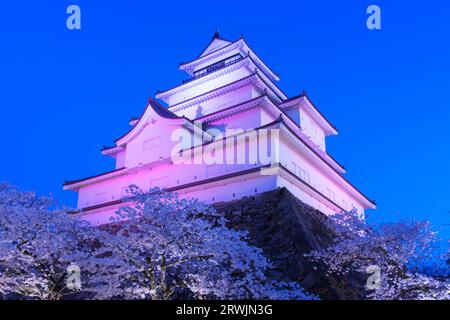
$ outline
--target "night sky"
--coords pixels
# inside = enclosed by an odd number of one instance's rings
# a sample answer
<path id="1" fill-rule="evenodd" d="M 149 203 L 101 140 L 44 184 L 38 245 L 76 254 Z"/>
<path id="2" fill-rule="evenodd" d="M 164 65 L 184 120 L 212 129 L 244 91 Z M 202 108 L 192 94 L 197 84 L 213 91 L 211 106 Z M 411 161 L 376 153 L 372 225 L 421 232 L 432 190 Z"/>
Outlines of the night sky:
<path id="1" fill-rule="evenodd" d="M 7 1 L 0 3 L 0 81 L 2 150 L 0 160 L 0 180 L 7 180 L 25 190 L 32 190 L 44 195 L 50 193 L 63 204 L 76 206 L 76 194 L 62 190 L 63 180 L 81 178 L 113 169 L 114 161 L 100 154 L 100 149 L 127 131 L 129 117 L 141 115 L 149 96 L 179 84 L 188 75 L 178 70 L 178 63 L 194 59 L 206 47 L 217 28 L 224 39 L 236 40 L 242 34 L 253 49 L 281 78 L 279 87 L 291 97 L 306 89 L 311 99 L 339 130 L 339 136 L 327 138 L 328 152 L 348 169 L 347 178 L 378 203 L 378 209 L 370 212 L 369 221 L 384 221 L 402 218 L 428 219 L 448 237 L 450 220 L 450 1 L 443 1 L 301 1 L 254 2 L 250 1 L 206 2 L 138 1 L 49 1 Z M 75 3 L 81 7 L 81 30 L 68 30 L 66 26 L 66 7 Z M 372 3 L 381 7 L 382 30 L 368 30 L 366 9 Z"/>

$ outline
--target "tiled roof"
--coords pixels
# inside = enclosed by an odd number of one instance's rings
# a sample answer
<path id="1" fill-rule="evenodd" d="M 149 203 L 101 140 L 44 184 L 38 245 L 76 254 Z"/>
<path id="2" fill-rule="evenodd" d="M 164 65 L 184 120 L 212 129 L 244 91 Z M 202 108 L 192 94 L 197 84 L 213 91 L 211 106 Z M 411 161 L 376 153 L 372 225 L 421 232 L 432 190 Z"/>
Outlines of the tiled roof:
<path id="1" fill-rule="evenodd" d="M 155 100 L 153 98 L 149 98 L 149 106 L 152 107 L 155 112 L 162 117 L 172 119 L 178 119 L 183 118 L 178 116 L 177 115 L 166 108 L 160 104 Z"/>

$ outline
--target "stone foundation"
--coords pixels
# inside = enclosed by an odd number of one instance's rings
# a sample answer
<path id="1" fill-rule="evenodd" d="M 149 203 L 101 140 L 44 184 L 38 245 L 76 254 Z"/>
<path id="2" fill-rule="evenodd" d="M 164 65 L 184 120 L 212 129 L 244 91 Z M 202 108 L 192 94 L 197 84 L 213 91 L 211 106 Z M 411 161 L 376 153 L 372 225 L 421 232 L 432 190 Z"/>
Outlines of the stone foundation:
<path id="1" fill-rule="evenodd" d="M 230 227 L 241 230 L 248 230 L 251 244 L 262 249 L 264 254 L 273 263 L 273 269 L 269 270 L 269 277 L 281 280 L 295 280 L 300 281 L 305 290 L 317 294 L 323 299 L 359 299 L 364 298 L 364 279 L 360 276 L 338 278 L 326 275 L 325 267 L 311 262 L 303 255 L 311 251 L 327 247 L 333 241 L 333 231 L 327 227 L 326 222 L 328 218 L 325 214 L 303 203 L 293 196 L 290 192 L 284 188 L 229 202 L 215 203 L 214 207 L 225 215 L 229 222 Z"/>

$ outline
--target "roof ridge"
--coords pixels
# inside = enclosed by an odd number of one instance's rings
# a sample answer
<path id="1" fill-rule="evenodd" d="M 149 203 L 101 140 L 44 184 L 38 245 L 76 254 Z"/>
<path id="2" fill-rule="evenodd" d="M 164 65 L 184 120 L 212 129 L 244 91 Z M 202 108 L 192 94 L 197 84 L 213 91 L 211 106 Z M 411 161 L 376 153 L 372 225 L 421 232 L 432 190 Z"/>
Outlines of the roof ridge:
<path id="1" fill-rule="evenodd" d="M 179 63 L 179 66 L 190 64 L 195 61 L 208 56 L 224 48 L 234 44 L 242 38 L 235 40 L 234 41 L 222 38 L 219 36 L 218 38 L 214 38 L 214 36 L 212 39 L 208 44 L 195 59 L 191 60 L 187 62 L 183 62 Z M 208 53 L 206 55 L 202 56 L 202 55 L 204 52 L 211 44 L 215 39 L 224 40 L 222 41 L 230 42 L 230 43 L 218 49 Z"/>
<path id="2" fill-rule="evenodd" d="M 157 114 L 165 118 L 174 119 L 180 119 L 183 117 L 180 117 L 171 111 L 167 108 L 163 106 L 157 101 L 152 97 L 149 97 L 148 102 L 149 106 L 151 106 L 155 112 L 159 113 Z"/>
<path id="3" fill-rule="evenodd" d="M 308 100 L 308 101 L 311 105 L 317 112 L 325 121 L 327 123 L 337 132 L 339 132 L 338 128 L 325 116 L 313 102 L 309 96 L 309 95 L 306 90 L 302 90 L 304 91 L 300 94 L 289 98 L 280 103 L 280 105 L 287 104 L 285 103 L 290 103 L 298 99 L 304 98 Z"/>
<path id="4" fill-rule="evenodd" d="M 250 75 L 244 77 L 224 85 L 206 92 L 202 93 L 198 95 L 188 99 L 175 104 L 169 107 L 169 108 L 173 108 L 178 106 L 196 99 L 201 97 L 212 93 L 212 92 L 220 90 L 250 78 L 258 74 L 254 73 L 251 73 Z M 167 90 L 168 91 L 172 89 Z"/>

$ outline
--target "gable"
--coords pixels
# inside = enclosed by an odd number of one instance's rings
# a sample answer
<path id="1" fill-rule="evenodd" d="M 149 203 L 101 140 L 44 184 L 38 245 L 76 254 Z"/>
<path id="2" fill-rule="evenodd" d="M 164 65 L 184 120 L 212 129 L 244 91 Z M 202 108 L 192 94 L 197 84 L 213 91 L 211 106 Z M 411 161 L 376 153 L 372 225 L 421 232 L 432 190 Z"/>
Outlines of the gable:
<path id="1" fill-rule="evenodd" d="M 125 166 L 129 168 L 138 166 L 162 160 L 170 157 L 173 148 L 179 144 L 179 140 L 172 141 L 172 133 L 182 132 L 184 136 L 188 136 L 190 142 L 192 138 L 192 132 L 181 124 L 171 123 L 153 118 L 148 121 L 140 132 L 135 135 L 131 141 L 129 141 L 126 147 Z M 179 135 L 175 135 L 176 139 Z M 189 147 L 190 145 L 185 146 Z"/>
<path id="2" fill-rule="evenodd" d="M 201 54 L 199 57 L 200 58 L 205 56 L 226 46 L 232 43 L 229 41 L 218 38 L 214 38 L 213 40 L 208 46 Z"/>

